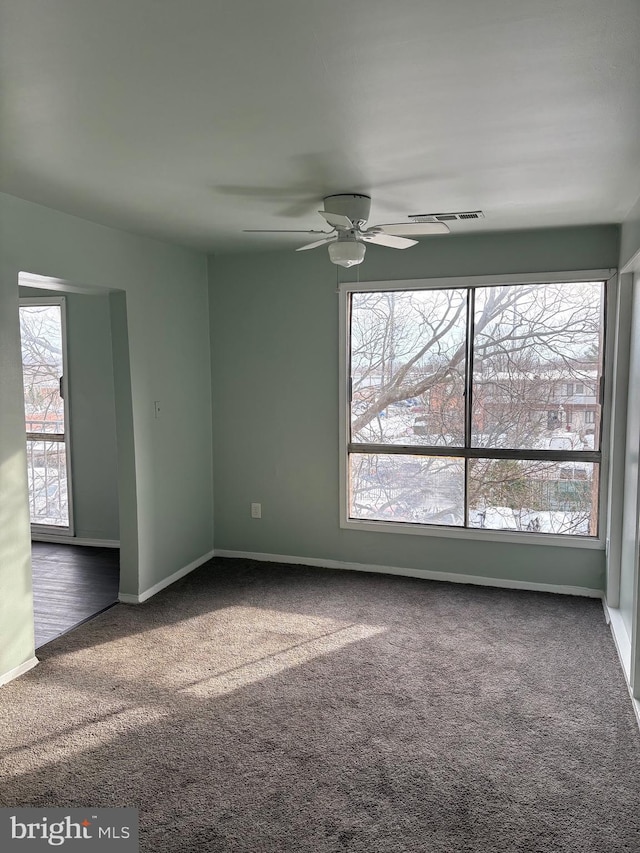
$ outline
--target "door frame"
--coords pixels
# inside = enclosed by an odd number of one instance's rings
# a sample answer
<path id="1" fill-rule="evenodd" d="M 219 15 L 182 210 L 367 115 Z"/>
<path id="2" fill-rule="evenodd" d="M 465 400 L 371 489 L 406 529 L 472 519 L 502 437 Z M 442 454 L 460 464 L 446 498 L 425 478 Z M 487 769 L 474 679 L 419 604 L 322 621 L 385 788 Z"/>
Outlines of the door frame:
<path id="1" fill-rule="evenodd" d="M 55 305 L 60 306 L 62 355 L 62 381 L 61 385 L 63 401 L 64 421 L 64 436 L 67 491 L 67 499 L 69 523 L 67 527 L 61 527 L 54 525 L 31 523 L 31 534 L 45 534 L 71 538 L 75 535 L 72 478 L 70 413 L 69 398 L 68 363 L 67 314 L 67 304 L 64 295 L 48 297 L 19 297 L 19 306 Z"/>

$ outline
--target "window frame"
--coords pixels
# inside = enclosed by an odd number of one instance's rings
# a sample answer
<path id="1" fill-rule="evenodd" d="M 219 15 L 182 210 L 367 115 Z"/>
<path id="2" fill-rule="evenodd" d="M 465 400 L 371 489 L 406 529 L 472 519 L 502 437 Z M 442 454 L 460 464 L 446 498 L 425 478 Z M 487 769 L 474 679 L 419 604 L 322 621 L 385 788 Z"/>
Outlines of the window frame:
<path id="1" fill-rule="evenodd" d="M 67 539 L 75 537 L 75 522 L 73 476 L 70 412 L 69 377 L 69 349 L 68 342 L 67 299 L 62 294 L 48 297 L 39 296 L 19 297 L 18 302 L 19 307 L 37 307 L 58 306 L 60 310 L 60 321 L 62 348 L 62 395 L 64 414 L 64 438 L 60 443 L 64 444 L 65 449 L 67 486 L 68 525 L 62 526 L 34 522 L 30 522 L 31 534 L 53 536 Z M 25 433 L 26 441 L 33 440 L 29 438 L 34 433 Z M 21 366 L 22 364 L 22 349 L 21 351 Z M 58 438 L 51 441 L 59 441 Z"/>
<path id="2" fill-rule="evenodd" d="M 611 424 L 614 401 L 612 397 L 615 336 L 615 308 L 617 296 L 616 268 L 488 276 L 473 276 L 399 280 L 363 281 L 344 281 L 339 284 L 339 475 L 340 528 L 356 531 L 439 537 L 605 550 L 608 524 L 607 514 Z M 602 412 L 600 434 L 600 451 L 592 451 L 599 454 L 599 480 L 598 503 L 599 532 L 597 537 L 419 524 L 402 522 L 354 519 L 349 517 L 349 481 L 350 401 L 349 396 L 350 374 L 350 294 L 361 292 L 469 288 L 486 286 L 567 283 L 599 280 L 605 284 L 603 331 L 603 392 L 601 396 Z M 507 451 L 509 458 L 536 458 L 535 450 Z M 500 456 L 500 450 L 479 447 L 476 455 L 482 458 Z M 556 451 L 563 461 L 575 452 L 586 462 L 588 451 Z M 415 447 L 403 447 L 391 446 L 391 452 L 409 454 Z M 366 453 L 368 448 L 374 447 L 379 450 L 379 445 L 358 444 L 358 449 Z M 542 451 L 544 458 L 552 461 L 552 451 Z M 465 456 L 474 456 L 474 450 Z"/>

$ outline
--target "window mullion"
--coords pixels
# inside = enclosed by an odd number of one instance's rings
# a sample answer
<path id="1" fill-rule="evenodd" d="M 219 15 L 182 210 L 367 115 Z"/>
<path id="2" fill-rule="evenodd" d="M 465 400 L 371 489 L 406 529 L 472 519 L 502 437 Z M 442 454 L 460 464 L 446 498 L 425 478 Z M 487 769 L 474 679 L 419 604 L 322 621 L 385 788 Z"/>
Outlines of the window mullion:
<path id="1" fill-rule="evenodd" d="M 475 288 L 467 288 L 467 309 L 465 375 L 465 387 L 464 392 L 465 408 L 464 441 L 465 451 L 471 447 L 472 425 L 473 385 L 473 348 L 475 325 Z M 464 474 L 464 527 L 469 527 L 469 458 L 465 453 Z"/>
<path id="2" fill-rule="evenodd" d="M 480 447 L 468 448 L 438 445 L 409 445 L 366 443 L 349 443 L 348 448 L 349 452 L 367 454 L 383 453 L 389 455 L 414 455 L 441 456 L 474 459 L 511 459 L 529 461 L 566 462 L 567 461 L 600 463 L 602 454 L 598 451 L 584 451 L 499 448 L 490 448 Z"/>
<path id="3" fill-rule="evenodd" d="M 473 389 L 472 385 L 473 373 L 473 344 L 475 324 L 475 288 L 469 288 L 467 292 L 467 319 L 466 334 L 465 383 L 464 395 L 465 403 L 464 445 L 466 449 L 471 447 L 472 421 Z"/>

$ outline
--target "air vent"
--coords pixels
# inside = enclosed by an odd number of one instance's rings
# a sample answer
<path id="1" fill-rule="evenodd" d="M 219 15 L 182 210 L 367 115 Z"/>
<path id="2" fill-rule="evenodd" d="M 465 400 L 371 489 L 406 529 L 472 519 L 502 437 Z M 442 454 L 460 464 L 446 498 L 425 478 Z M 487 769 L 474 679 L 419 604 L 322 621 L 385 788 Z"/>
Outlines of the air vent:
<path id="1" fill-rule="evenodd" d="M 471 220 L 484 218 L 483 211 L 468 211 L 464 212 L 444 213 L 409 215 L 408 218 L 414 222 L 444 222 L 460 220 Z"/>

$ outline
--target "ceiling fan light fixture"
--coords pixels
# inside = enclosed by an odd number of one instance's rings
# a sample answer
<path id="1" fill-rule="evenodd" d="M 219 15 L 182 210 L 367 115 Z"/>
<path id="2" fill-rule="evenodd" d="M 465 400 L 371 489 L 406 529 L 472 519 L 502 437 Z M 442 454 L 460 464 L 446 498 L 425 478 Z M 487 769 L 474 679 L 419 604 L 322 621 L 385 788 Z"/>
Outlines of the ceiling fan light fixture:
<path id="1" fill-rule="evenodd" d="M 366 247 L 364 243 L 354 240 L 339 240 L 328 245 L 328 250 L 331 262 L 338 265 L 348 268 L 362 263 L 365 257 Z"/>
<path id="2" fill-rule="evenodd" d="M 331 230 L 303 229 L 285 229 L 282 233 L 305 233 L 322 236 L 312 242 L 296 248 L 297 253 L 327 245 L 330 260 L 333 264 L 347 268 L 361 264 L 365 257 L 367 243 L 372 243 L 386 248 L 405 249 L 417 245 L 417 237 L 449 233 L 449 228 L 444 220 L 482 218 L 482 211 L 467 211 L 458 213 L 426 214 L 416 214 L 409 218 L 414 221 L 378 224 L 367 227 L 371 203 L 371 197 L 356 193 L 342 193 L 324 197 L 324 209 L 318 211 Z"/>

